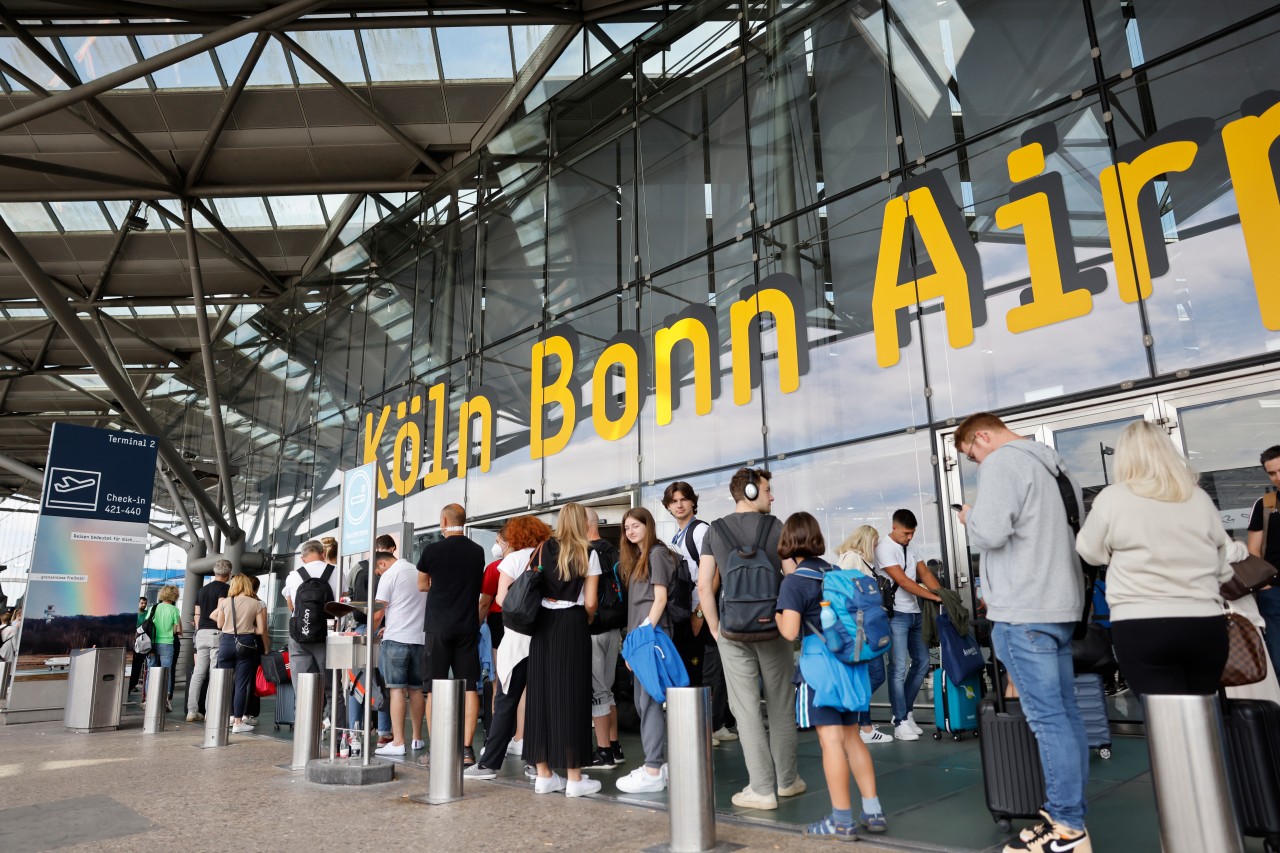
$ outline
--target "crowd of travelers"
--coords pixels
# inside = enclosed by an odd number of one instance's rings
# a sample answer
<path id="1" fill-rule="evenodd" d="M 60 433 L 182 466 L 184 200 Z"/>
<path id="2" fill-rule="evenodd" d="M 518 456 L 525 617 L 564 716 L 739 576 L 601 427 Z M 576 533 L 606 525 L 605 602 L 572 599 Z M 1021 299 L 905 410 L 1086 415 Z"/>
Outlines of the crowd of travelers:
<path id="1" fill-rule="evenodd" d="M 734 511 L 710 523 L 697 517 L 699 496 L 687 481 L 670 483 L 661 502 L 678 527 L 670 542 L 660 539 L 652 512 L 636 507 L 624 513 L 618 545 L 601 537 L 597 513 L 577 502 L 563 505 L 552 527 L 531 513 L 507 519 L 490 554 L 466 535 L 464 509 L 453 503 L 440 510 L 440 539 L 424 547 L 415 565 L 396 553 L 395 539 L 384 535 L 342 590 L 335 541 L 306 541 L 282 591 L 292 616 L 289 649 L 293 673 L 326 671 L 323 632 L 313 625 L 312 602 L 352 601 L 359 631 L 374 630 L 382 640 L 377 674 L 351 673 L 343 682 L 358 686 L 332 723 L 348 755 L 362 744 L 344 718 L 359 721 L 366 691 L 378 713 L 376 754 L 427 763 L 432 680 L 452 677 L 465 681 L 464 779 L 493 780 L 509 755 L 521 762 L 537 794 L 591 795 L 603 786 L 590 772 L 627 763 L 618 739 L 620 692 L 631 695 L 643 753 L 614 784 L 622 793 L 658 793 L 668 788 L 665 688 L 685 684 L 709 686 L 714 744 L 738 741 L 750 781 L 731 801 L 743 809 L 770 810 L 807 790 L 797 760 L 797 729 L 816 729 L 832 811 L 806 828 L 806 836 L 845 841 L 889 828 L 876 786 L 874 747 L 921 737 L 912 710 L 931 666 L 923 631 L 931 606 L 955 609 L 959 602 L 913 544 L 918 519 L 906 508 L 895 511 L 887 532 L 861 525 L 831 550 L 817 519 L 805 511 L 773 516 L 773 476 L 767 469 L 741 468 L 728 483 Z M 1072 638 L 1090 588 L 1081 566 L 1105 566 L 1114 654 L 1136 695 L 1216 693 L 1228 652 L 1222 587 L 1246 551 L 1280 566 L 1280 525 L 1271 525 L 1275 493 L 1255 505 L 1246 545 L 1232 542 L 1196 475 L 1158 426 L 1140 421 L 1125 429 L 1115 448 L 1115 481 L 1098 493 L 1082 525 L 1071 511 L 1084 497 L 1059 455 L 984 413 L 967 418 L 955 431 L 955 449 L 978 466 L 976 499 L 954 509 L 980 559 L 981 599 L 974 602 L 989 626 L 991 648 L 1037 739 L 1047 793 L 1040 819 L 1008 842 L 1005 851 L 1091 851 L 1085 823 L 1089 748 L 1073 690 Z M 196 698 L 211 666 L 235 669 L 234 732 L 253 730 L 253 675 L 270 644 L 265 608 L 247 579 L 221 563 L 197 596 L 196 657 L 188 700 L 188 720 L 199 719 Z M 1273 658 L 1280 643 L 1280 588 L 1267 588 L 1230 603 L 1264 633 Z M 162 605 L 144 612 L 161 627 L 154 658 L 167 665 L 179 627 Z M 871 722 L 869 696 L 887 682 L 891 733 Z M 1280 487 L 1280 445 L 1261 455 L 1266 475 Z M 1259 694 L 1280 698 L 1272 669 Z M 477 756 L 474 735 L 483 720 L 483 747 Z M 615 679 L 620 671 L 631 678 L 624 692 Z M 366 606 L 373 571 L 375 607 Z"/>

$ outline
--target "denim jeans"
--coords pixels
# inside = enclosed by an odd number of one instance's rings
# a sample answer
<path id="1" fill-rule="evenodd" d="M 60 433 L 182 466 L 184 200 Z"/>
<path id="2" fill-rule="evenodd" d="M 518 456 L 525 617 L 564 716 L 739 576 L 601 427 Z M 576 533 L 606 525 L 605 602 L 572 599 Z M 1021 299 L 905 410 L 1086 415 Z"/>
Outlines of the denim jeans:
<path id="1" fill-rule="evenodd" d="M 1273 666 L 1280 666 L 1280 586 L 1274 586 L 1270 588 L 1259 591 L 1255 595 L 1259 610 L 1266 624 L 1264 639 Z"/>
<path id="2" fill-rule="evenodd" d="M 156 643 L 148 657 L 148 667 L 162 667 L 168 670 L 167 698 L 171 701 L 174 691 L 174 674 L 175 646 L 171 644 L 162 644 Z M 144 695 L 148 692 L 149 685 L 144 684 Z"/>
<path id="3" fill-rule="evenodd" d="M 886 681 L 885 660 L 886 655 L 881 655 L 874 658 L 866 664 L 870 680 L 870 687 L 872 695 Z M 871 713 L 869 709 L 866 711 L 860 712 L 857 717 L 859 726 L 868 726 L 872 725 Z"/>
<path id="4" fill-rule="evenodd" d="M 992 639 L 996 656 L 1006 667 L 1019 693 L 1022 709 L 1037 739 L 1047 794 L 1045 809 L 1054 821 L 1071 830 L 1084 830 L 1086 808 L 1085 795 L 1088 773 L 1088 741 L 1074 694 L 1071 643 L 1074 625 L 1070 623 L 1042 623 L 1018 624 L 994 622 Z"/>
<path id="5" fill-rule="evenodd" d="M 888 677 L 892 722 L 895 726 L 911 712 L 929 668 L 929 654 L 923 638 L 922 627 L 922 615 L 918 613 L 895 613 L 891 620 L 892 645 L 889 652 Z"/>

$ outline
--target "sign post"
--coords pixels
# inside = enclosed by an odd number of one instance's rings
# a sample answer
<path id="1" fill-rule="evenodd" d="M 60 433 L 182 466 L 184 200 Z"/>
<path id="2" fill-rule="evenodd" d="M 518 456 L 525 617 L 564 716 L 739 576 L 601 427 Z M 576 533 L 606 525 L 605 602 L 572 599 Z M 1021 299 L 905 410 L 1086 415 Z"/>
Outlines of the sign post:
<path id="1" fill-rule="evenodd" d="M 367 609 L 364 676 L 365 686 L 364 716 L 362 730 L 361 764 L 369 766 L 372 744 L 369 737 L 374 690 L 372 673 L 374 636 L 373 631 L 373 609 L 376 575 L 374 553 L 376 530 L 376 488 L 377 462 L 371 462 L 359 467 L 343 471 L 342 494 L 341 532 L 341 557 L 364 552 L 369 553 L 369 567 L 366 573 L 368 586 L 366 601 Z"/>

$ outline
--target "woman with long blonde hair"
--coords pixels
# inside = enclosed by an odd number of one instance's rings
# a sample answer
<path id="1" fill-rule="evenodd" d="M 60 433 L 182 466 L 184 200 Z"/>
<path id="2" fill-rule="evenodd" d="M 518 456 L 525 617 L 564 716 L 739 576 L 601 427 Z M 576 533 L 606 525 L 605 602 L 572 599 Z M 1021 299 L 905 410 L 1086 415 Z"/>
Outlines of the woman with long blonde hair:
<path id="1" fill-rule="evenodd" d="M 222 631 L 217 658 L 217 669 L 234 669 L 235 684 L 232 705 L 232 731 L 238 733 L 251 732 L 254 726 L 245 719 L 254 690 L 254 680 L 263 655 L 270 650 L 270 638 L 267 627 L 266 605 L 255 596 L 252 576 L 240 574 L 231 578 L 227 597 L 219 599 L 218 606 L 211 617 Z"/>
<path id="2" fill-rule="evenodd" d="M 580 769 L 592 762 L 591 687 L 591 649 L 588 623 L 598 604 L 597 593 L 601 568 L 596 554 L 589 548 L 587 518 L 584 506 L 572 502 L 561 508 L 554 535 L 534 558 L 541 570 L 543 594 L 542 609 L 530 642 L 523 758 L 536 767 L 535 793 L 565 792 L 568 797 L 579 797 L 600 791 L 601 783 L 582 774 Z M 564 767 L 567 779 L 554 772 Z"/>
<path id="3" fill-rule="evenodd" d="M 838 565 L 843 569 L 854 570 L 874 578 L 875 551 L 880 539 L 878 531 L 870 525 L 860 525 L 837 547 Z M 858 713 L 859 734 L 862 741 L 869 745 L 891 743 L 894 737 L 879 730 L 873 723 L 869 709 Z M 884 656 L 877 656 L 867 664 L 872 694 L 886 681 Z"/>
<path id="4" fill-rule="evenodd" d="M 1231 540 L 1224 529 L 1218 509 L 1197 483 L 1197 476 L 1159 425 L 1139 420 L 1122 431 L 1115 448 L 1115 483 L 1099 492 L 1077 538 L 1077 552 L 1089 563 L 1108 566 L 1106 599 L 1111 609 L 1112 633 L 1117 659 L 1129 685 L 1139 694 L 1216 694 L 1229 647 L 1219 586 L 1234 576 L 1227 557 Z"/>

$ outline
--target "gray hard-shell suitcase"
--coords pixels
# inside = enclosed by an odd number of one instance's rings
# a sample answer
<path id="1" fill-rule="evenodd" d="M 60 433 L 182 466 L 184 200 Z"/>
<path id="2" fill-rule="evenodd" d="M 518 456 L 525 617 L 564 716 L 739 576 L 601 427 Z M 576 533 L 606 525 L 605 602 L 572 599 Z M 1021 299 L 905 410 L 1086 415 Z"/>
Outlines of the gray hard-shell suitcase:
<path id="1" fill-rule="evenodd" d="M 1109 760 L 1112 755 L 1112 740 L 1102 676 L 1097 674 L 1078 674 L 1074 680 L 1074 691 L 1079 711 L 1085 726 L 1089 748 L 1097 750 L 1100 758 Z"/>

